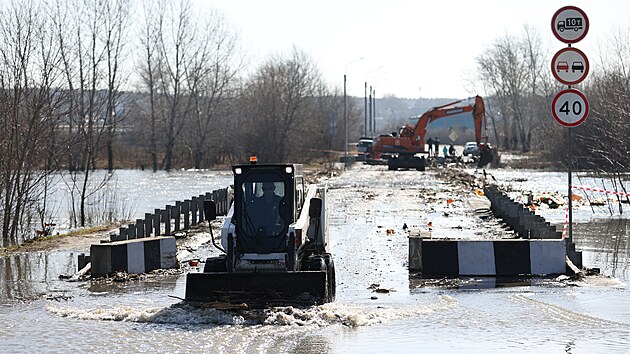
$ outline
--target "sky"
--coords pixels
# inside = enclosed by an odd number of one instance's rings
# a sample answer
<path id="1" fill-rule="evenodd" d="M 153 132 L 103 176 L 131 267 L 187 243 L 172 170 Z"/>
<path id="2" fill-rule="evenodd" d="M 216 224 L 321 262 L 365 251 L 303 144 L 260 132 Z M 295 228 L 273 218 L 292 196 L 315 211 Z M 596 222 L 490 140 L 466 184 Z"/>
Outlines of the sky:
<path id="1" fill-rule="evenodd" d="M 630 0 L 582 0 L 569 2 L 553 0 L 480 0 L 476 1 L 444 0 L 421 1 L 417 0 L 320 0 L 316 1 L 284 0 L 205 0 L 204 4 L 222 12 L 228 23 L 238 34 L 253 67 L 273 54 L 289 54 L 294 46 L 307 53 L 317 65 L 326 81 L 332 86 L 342 88 L 345 73 L 348 95 L 363 97 L 366 82 L 375 89 L 377 98 L 387 95 L 408 98 L 463 98 L 481 94 L 470 82 L 476 75 L 476 58 L 496 40 L 507 35 L 521 35 L 526 24 L 538 32 L 546 45 L 549 61 L 559 49 L 567 46 L 554 37 L 551 30 L 551 18 L 556 11 L 567 4 L 577 6 L 586 12 L 590 23 L 589 32 L 583 40 L 573 46 L 582 50 L 592 62 L 601 54 L 611 33 L 620 28 L 630 29 Z"/>

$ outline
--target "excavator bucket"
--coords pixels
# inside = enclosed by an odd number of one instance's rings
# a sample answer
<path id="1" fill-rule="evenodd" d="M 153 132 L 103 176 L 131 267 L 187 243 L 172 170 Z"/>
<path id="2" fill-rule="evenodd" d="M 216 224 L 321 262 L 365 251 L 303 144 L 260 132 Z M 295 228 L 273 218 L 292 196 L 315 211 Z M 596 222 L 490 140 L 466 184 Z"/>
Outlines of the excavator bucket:
<path id="1" fill-rule="evenodd" d="M 222 304 L 246 304 L 248 308 L 263 308 L 273 306 L 300 305 L 307 306 L 331 301 L 331 291 L 326 271 L 298 271 L 300 272 L 240 273 L 217 272 L 211 273 L 189 273 L 187 276 L 185 301 Z"/>

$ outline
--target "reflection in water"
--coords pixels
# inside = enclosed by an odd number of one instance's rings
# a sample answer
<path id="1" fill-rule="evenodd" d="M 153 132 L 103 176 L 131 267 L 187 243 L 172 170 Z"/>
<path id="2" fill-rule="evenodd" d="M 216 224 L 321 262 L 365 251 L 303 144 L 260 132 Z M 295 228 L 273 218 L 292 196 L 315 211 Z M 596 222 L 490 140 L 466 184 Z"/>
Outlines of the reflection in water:
<path id="1" fill-rule="evenodd" d="M 539 286 L 567 286 L 562 281 L 568 278 L 565 276 L 532 277 L 526 276 L 515 276 L 485 277 L 481 276 L 477 277 L 455 277 L 433 278 L 423 278 L 420 273 L 413 273 L 409 275 L 409 289 L 412 294 L 432 291 L 436 288 L 444 289 L 475 290 L 516 287 Z"/>
<path id="2" fill-rule="evenodd" d="M 603 220 L 597 220 L 587 223 L 573 225 L 574 239 L 577 249 L 583 251 L 584 255 L 584 264 L 588 267 L 597 267 L 601 268 L 603 274 L 609 275 L 621 279 L 625 281 L 630 280 L 629 250 L 630 228 L 630 220 L 624 219 L 607 219 Z"/>
<path id="3" fill-rule="evenodd" d="M 134 292 L 159 291 L 172 292 L 175 288 L 178 277 L 178 275 L 162 275 L 158 273 L 157 275 L 152 274 L 142 275 L 136 279 L 132 279 L 127 281 L 115 281 L 107 279 L 91 281 L 86 289 L 92 293 L 104 293 L 121 294 Z"/>
<path id="4" fill-rule="evenodd" d="M 22 301 L 35 299 L 46 293 L 60 291 L 64 291 L 63 282 L 58 280 L 59 275 L 64 274 L 74 274 L 76 266 L 73 260 L 77 257 L 72 253 L 66 252 L 54 252 L 52 253 L 42 252 L 36 253 L 26 253 L 16 254 L 0 258 L 0 303 L 11 301 Z"/>
<path id="5" fill-rule="evenodd" d="M 0 258 L 0 304 L 9 302 L 34 300 L 46 295 L 54 298 L 56 294 L 76 291 L 83 283 L 69 282 L 59 279 L 59 275 L 72 275 L 76 273 L 77 267 L 77 253 L 71 252 L 38 252 L 34 253 L 20 253 Z M 87 290 L 93 293 L 121 293 L 155 291 L 157 289 L 164 291 L 172 291 L 175 287 L 178 275 L 147 275 L 138 280 L 132 280 L 127 282 L 95 281 L 89 283 Z"/>
<path id="6" fill-rule="evenodd" d="M 143 218 L 145 213 L 150 212 L 157 208 L 163 208 L 167 204 L 171 204 L 178 200 L 206 193 L 219 188 L 224 188 L 232 183 L 232 174 L 230 170 L 202 170 L 188 171 L 182 170 L 169 172 L 161 171 L 156 172 L 137 170 L 117 170 L 112 176 L 106 187 L 93 195 L 87 211 L 91 219 L 102 219 L 104 224 L 109 218 L 133 220 L 139 218 Z M 56 224 L 54 234 L 58 231 L 62 233 L 71 227 L 71 200 L 66 184 L 62 182 L 61 175 L 53 175 L 48 190 L 49 199 L 47 203 L 49 207 L 45 214 L 50 215 L 45 221 Z M 96 192 L 105 176 L 110 173 L 105 170 L 96 170 L 91 175 L 88 190 Z M 0 247 L 7 247 L 10 243 L 0 237 Z"/>

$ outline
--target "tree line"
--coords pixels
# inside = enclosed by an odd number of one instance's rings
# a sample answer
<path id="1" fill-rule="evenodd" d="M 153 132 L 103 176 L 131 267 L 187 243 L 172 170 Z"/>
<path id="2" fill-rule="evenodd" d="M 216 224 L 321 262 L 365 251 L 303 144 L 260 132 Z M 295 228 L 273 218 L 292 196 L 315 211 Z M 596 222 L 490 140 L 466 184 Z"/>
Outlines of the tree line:
<path id="1" fill-rule="evenodd" d="M 236 35 L 221 14 L 212 10 L 200 11 L 187 0 L 170 1 L 92 0 L 9 0 L 0 5 L 0 117 L 3 128 L 0 132 L 0 144 L 3 154 L 0 160 L 0 219 L 2 223 L 2 244 L 15 243 L 28 236 L 34 224 L 43 229 L 50 214 L 47 196 L 52 177 L 60 174 L 71 201 L 70 226 L 83 226 L 113 220 L 94 220 L 89 204 L 103 202 L 101 192 L 112 174 L 97 178 L 94 170 L 104 168 L 111 172 L 120 164 L 135 161 L 156 171 L 182 167 L 206 168 L 214 164 L 241 161 L 249 154 L 258 154 L 263 162 L 306 161 L 325 157 L 329 150 L 343 151 L 343 132 L 333 129 L 343 110 L 343 98 L 338 90 L 326 84 L 313 60 L 297 47 L 289 53 L 272 55 L 249 74 L 245 76 L 246 60 Z M 349 123 L 352 128 L 360 120 L 356 104 L 349 103 Z"/>

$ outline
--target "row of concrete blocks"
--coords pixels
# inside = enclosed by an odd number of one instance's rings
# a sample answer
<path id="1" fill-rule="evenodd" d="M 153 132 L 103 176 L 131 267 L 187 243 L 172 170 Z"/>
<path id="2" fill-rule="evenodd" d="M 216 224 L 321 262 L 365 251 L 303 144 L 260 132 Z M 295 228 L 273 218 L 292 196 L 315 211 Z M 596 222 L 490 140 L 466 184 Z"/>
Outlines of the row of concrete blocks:
<path id="1" fill-rule="evenodd" d="M 496 186 L 485 186 L 484 193 L 491 202 L 491 209 L 494 215 L 501 218 L 516 232 L 523 238 L 532 239 L 562 239 L 562 232 L 558 232 L 555 227 L 548 222 L 541 216 L 535 214 L 528 208 L 512 200 L 505 194 L 497 190 Z M 566 241 L 566 253 L 572 263 L 579 267 L 582 267 L 582 253 L 575 248 L 575 243 Z"/>
<path id="2" fill-rule="evenodd" d="M 505 194 L 497 190 L 496 186 L 486 186 L 484 189 L 484 194 L 491 202 L 491 210 L 495 216 L 503 219 L 521 238 L 528 239 L 562 239 L 562 232 L 558 232 L 555 227 L 548 222 L 541 216 L 536 214 L 529 209 L 511 199 Z"/>
<path id="3" fill-rule="evenodd" d="M 118 234 L 111 234 L 109 241 L 114 242 L 154 236 L 167 235 L 173 235 L 177 232 L 190 229 L 190 227 L 196 225 L 204 220 L 203 201 L 213 199 L 216 204 L 216 211 L 217 215 L 227 215 L 231 203 L 232 195 L 229 188 L 223 188 L 194 197 L 189 200 L 177 201 L 175 205 L 166 205 L 165 209 L 155 209 L 154 213 L 145 213 L 145 219 L 137 219 L 135 223 L 129 224 L 125 227 L 121 227 Z"/>

